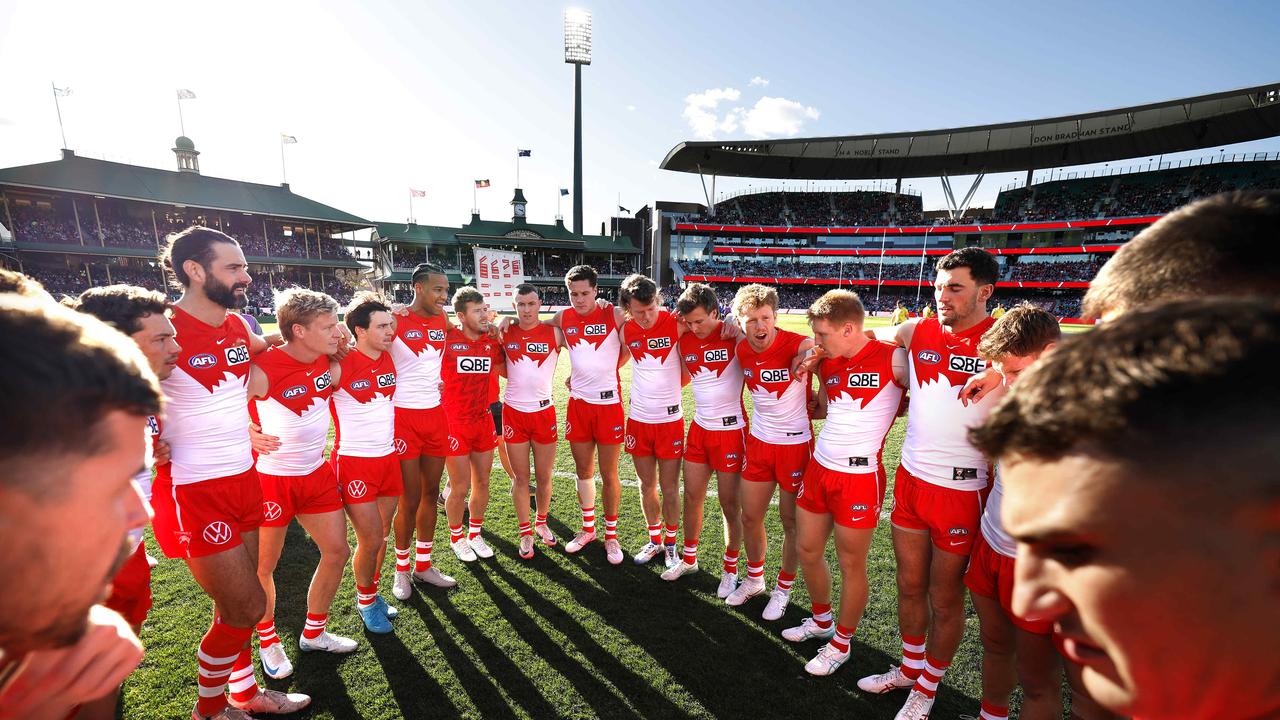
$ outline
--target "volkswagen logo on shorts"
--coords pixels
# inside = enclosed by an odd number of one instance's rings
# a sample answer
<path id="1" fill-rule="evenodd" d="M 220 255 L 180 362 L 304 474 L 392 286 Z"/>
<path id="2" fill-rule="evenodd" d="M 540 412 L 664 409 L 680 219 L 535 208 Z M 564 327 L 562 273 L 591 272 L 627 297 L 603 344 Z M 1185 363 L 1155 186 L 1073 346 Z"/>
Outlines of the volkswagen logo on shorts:
<path id="1" fill-rule="evenodd" d="M 928 364 L 935 364 L 941 361 L 941 356 L 938 352 L 931 350 L 922 350 L 917 353 L 917 358 L 922 362 Z"/>
<path id="2" fill-rule="evenodd" d="M 511 426 L 505 426 L 503 434 L 505 438 L 509 440 L 514 437 L 514 428 Z"/>
<path id="3" fill-rule="evenodd" d="M 231 537 L 231 528 L 226 522 L 220 521 L 216 521 L 211 523 L 203 530 L 202 535 L 205 541 L 211 544 L 217 545 L 221 545 L 230 541 Z"/>
<path id="4" fill-rule="evenodd" d="M 451 436 L 449 438 L 449 447 L 450 451 L 457 451 L 460 447 L 460 443 L 457 437 Z"/>
<path id="5" fill-rule="evenodd" d="M 625 438 L 625 443 L 626 449 L 631 450 L 635 449 L 636 443 L 636 439 L 634 435 L 628 434 Z"/>
<path id="6" fill-rule="evenodd" d="M 348 495 L 353 498 L 362 498 L 367 492 L 367 486 L 365 482 L 357 479 L 348 483 L 347 488 Z"/>
<path id="7" fill-rule="evenodd" d="M 275 521 L 281 518 L 282 512 L 281 506 L 277 503 L 269 501 L 263 504 L 264 519 L 268 521 Z"/>
<path id="8" fill-rule="evenodd" d="M 407 450 L 407 443 L 403 439 L 395 438 L 393 445 L 395 450 L 397 454 L 403 455 Z"/>

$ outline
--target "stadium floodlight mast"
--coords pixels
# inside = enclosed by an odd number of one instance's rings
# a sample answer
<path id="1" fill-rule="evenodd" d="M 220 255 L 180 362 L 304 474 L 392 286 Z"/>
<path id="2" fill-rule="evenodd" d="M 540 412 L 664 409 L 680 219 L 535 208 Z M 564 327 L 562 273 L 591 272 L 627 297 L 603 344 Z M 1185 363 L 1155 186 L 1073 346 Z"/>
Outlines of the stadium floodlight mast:
<path id="1" fill-rule="evenodd" d="M 574 148 L 573 223 L 573 233 L 580 235 L 583 231 L 583 199 L 582 166 L 581 74 L 582 66 L 591 64 L 592 40 L 592 17 L 590 11 L 580 8 L 568 8 L 564 15 L 564 31 L 565 63 L 575 65 Z"/>

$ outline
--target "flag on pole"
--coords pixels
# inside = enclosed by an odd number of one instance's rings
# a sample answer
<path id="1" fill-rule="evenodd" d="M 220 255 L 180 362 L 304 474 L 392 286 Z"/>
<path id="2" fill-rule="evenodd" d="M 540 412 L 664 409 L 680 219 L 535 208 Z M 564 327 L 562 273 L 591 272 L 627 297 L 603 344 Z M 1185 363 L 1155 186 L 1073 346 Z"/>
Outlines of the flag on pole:
<path id="1" fill-rule="evenodd" d="M 487 179 L 475 179 L 475 188 L 486 188 L 490 187 L 490 181 Z"/>
<path id="2" fill-rule="evenodd" d="M 177 89 L 177 99 L 181 100 L 186 99 L 196 99 L 196 96 L 194 92 L 187 89 Z"/>
<path id="3" fill-rule="evenodd" d="M 618 210 L 623 213 L 630 213 L 631 211 L 620 205 L 619 204 L 618 209 Z"/>
<path id="4" fill-rule="evenodd" d="M 566 196 L 570 194 L 570 190 L 563 188 L 559 188 L 559 192 L 561 196 Z"/>
<path id="5" fill-rule="evenodd" d="M 296 137 L 281 133 L 281 142 L 284 144 L 295 144 L 298 142 Z"/>
<path id="6" fill-rule="evenodd" d="M 531 150 L 527 149 L 518 149 L 518 157 L 531 157 Z"/>
<path id="7" fill-rule="evenodd" d="M 57 88 L 55 85 L 53 89 L 56 97 L 66 97 L 72 94 L 72 91 L 70 87 L 64 88 Z"/>
<path id="8" fill-rule="evenodd" d="M 426 194 L 425 191 L 410 188 L 410 192 L 412 197 L 425 197 Z"/>

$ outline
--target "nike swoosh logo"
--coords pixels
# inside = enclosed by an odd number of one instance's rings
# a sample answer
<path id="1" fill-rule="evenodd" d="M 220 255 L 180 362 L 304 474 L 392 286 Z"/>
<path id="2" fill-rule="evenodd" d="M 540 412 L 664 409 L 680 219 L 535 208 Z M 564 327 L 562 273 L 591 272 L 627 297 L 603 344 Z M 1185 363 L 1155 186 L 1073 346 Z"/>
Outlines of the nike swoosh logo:
<path id="1" fill-rule="evenodd" d="M 951 541 L 949 544 L 950 546 L 955 547 L 959 546 L 964 544 L 965 541 Z"/>
<path id="2" fill-rule="evenodd" d="M 227 338 L 221 338 L 223 339 L 218 339 L 215 344 L 221 345 L 225 343 L 226 339 Z"/>
<path id="3" fill-rule="evenodd" d="M 310 377 L 315 374 L 313 373 L 316 371 L 310 371 L 312 372 L 307 372 L 305 373 L 307 377 Z"/>
<path id="4" fill-rule="evenodd" d="M 866 518 L 868 516 L 864 515 L 862 516 L 857 516 L 850 519 L 855 522 L 860 522 Z"/>

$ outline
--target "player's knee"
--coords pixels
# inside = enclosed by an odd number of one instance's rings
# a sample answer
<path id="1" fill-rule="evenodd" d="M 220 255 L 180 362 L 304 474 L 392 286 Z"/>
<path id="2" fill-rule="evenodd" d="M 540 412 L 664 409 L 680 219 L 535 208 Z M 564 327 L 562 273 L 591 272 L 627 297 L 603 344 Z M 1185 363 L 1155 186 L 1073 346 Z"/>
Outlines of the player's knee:
<path id="1" fill-rule="evenodd" d="M 223 622 L 234 627 L 252 627 L 260 622 L 266 611 L 266 598 L 261 586 L 256 584 L 252 587 L 246 584 L 243 588 L 242 595 L 224 606 L 219 604 Z"/>
<path id="2" fill-rule="evenodd" d="M 927 578 L 918 578 L 899 572 L 896 576 L 896 581 L 899 598 L 908 598 L 914 600 L 923 600 L 928 594 L 928 585 Z"/>
<path id="3" fill-rule="evenodd" d="M 963 597 L 960 593 L 946 592 L 940 592 L 936 589 L 932 589 L 928 594 L 931 608 L 935 617 L 942 621 L 958 619 L 963 617 Z"/>
<path id="4" fill-rule="evenodd" d="M 807 564 L 812 564 L 823 560 L 825 549 L 825 543 L 812 542 L 808 542 L 802 539 L 798 541 L 796 546 L 798 555 L 801 562 Z"/>
<path id="5" fill-rule="evenodd" d="M 350 559 L 351 553 L 351 549 L 348 543 L 344 541 L 331 543 L 326 546 L 320 548 L 321 554 L 321 562 L 340 566 L 344 565 Z"/>
<path id="6" fill-rule="evenodd" d="M 1002 658 L 1011 658 L 1015 652 L 1013 640 L 1009 633 L 1003 630 L 982 626 L 979 635 L 984 654 Z"/>

